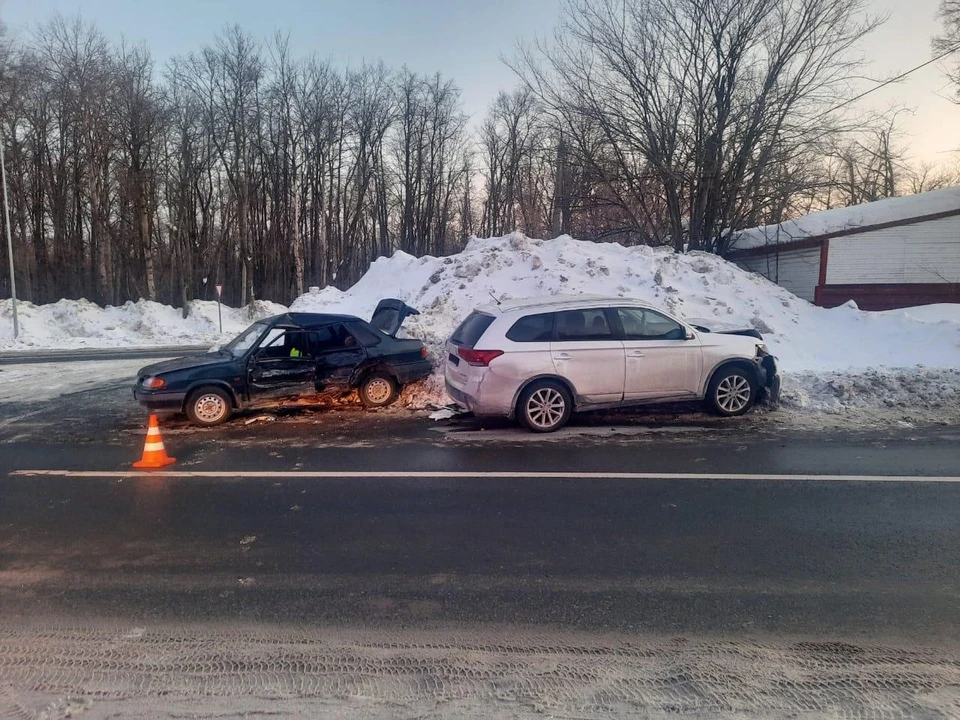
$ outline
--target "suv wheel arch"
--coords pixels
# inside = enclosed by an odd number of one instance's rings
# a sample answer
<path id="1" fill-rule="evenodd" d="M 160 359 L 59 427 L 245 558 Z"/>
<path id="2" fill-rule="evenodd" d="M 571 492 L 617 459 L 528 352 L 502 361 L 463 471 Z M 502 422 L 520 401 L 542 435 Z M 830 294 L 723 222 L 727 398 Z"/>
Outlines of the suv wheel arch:
<path id="1" fill-rule="evenodd" d="M 731 367 L 738 367 L 746 370 L 750 373 L 753 380 L 759 387 L 760 381 L 758 369 L 755 363 L 748 359 L 744 358 L 729 358 L 722 361 L 715 366 L 706 377 L 701 388 L 700 398 L 706 398 L 710 386 L 717 374 Z"/>
<path id="2" fill-rule="evenodd" d="M 553 374 L 541 374 L 525 380 L 515 393 L 512 401 L 510 415 L 508 416 L 511 420 L 516 418 L 516 409 L 521 395 L 532 383 L 544 380 L 549 380 L 560 383 L 567 389 L 573 400 L 573 411 L 575 412 L 579 409 L 578 395 L 576 389 L 569 380 L 560 376 Z"/>

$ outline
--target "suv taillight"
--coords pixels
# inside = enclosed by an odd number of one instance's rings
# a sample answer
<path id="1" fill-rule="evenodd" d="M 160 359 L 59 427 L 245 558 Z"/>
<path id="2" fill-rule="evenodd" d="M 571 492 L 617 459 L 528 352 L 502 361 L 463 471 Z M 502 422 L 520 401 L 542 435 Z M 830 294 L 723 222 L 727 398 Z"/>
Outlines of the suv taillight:
<path id="1" fill-rule="evenodd" d="M 492 360 L 504 354 L 502 350 L 475 350 L 462 347 L 458 349 L 458 355 L 470 365 L 483 367 L 487 367 Z"/>

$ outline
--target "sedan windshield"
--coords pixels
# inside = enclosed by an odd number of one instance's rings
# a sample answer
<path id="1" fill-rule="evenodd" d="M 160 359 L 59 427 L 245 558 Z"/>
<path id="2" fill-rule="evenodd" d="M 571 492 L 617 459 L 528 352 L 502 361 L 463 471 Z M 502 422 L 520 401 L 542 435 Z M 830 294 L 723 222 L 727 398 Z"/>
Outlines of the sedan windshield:
<path id="1" fill-rule="evenodd" d="M 225 345 L 222 350 L 229 352 L 236 357 L 241 356 L 254 346 L 267 327 L 264 323 L 254 323 L 238 336 Z"/>

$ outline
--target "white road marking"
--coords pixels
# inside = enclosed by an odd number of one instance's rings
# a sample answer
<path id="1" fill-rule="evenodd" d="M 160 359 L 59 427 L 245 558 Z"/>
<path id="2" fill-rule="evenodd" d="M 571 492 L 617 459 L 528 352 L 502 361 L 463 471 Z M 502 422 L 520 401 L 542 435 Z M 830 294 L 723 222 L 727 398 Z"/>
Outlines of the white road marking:
<path id="1" fill-rule="evenodd" d="M 463 471 L 387 471 L 379 470 L 357 471 L 237 471 L 224 470 L 206 471 L 90 471 L 56 470 L 16 470 L 10 476 L 26 477 L 47 476 L 74 478 L 135 478 L 139 477 L 252 479 L 261 478 L 296 479 L 360 479 L 364 478 L 409 479 L 419 478 L 434 479 L 558 479 L 607 480 L 691 480 L 849 482 L 918 483 L 960 483 L 960 476 L 784 474 L 675 473 L 597 472 Z"/>

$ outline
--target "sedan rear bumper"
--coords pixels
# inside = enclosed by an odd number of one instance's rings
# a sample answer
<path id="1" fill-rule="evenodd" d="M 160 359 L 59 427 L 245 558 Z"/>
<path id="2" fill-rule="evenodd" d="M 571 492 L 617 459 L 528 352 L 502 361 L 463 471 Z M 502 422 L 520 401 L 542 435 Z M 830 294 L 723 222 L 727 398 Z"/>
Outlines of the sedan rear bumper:
<path id="1" fill-rule="evenodd" d="M 429 376 L 433 371 L 432 363 L 427 358 L 413 363 L 399 364 L 390 365 L 390 368 L 400 384 L 406 384 Z"/>

